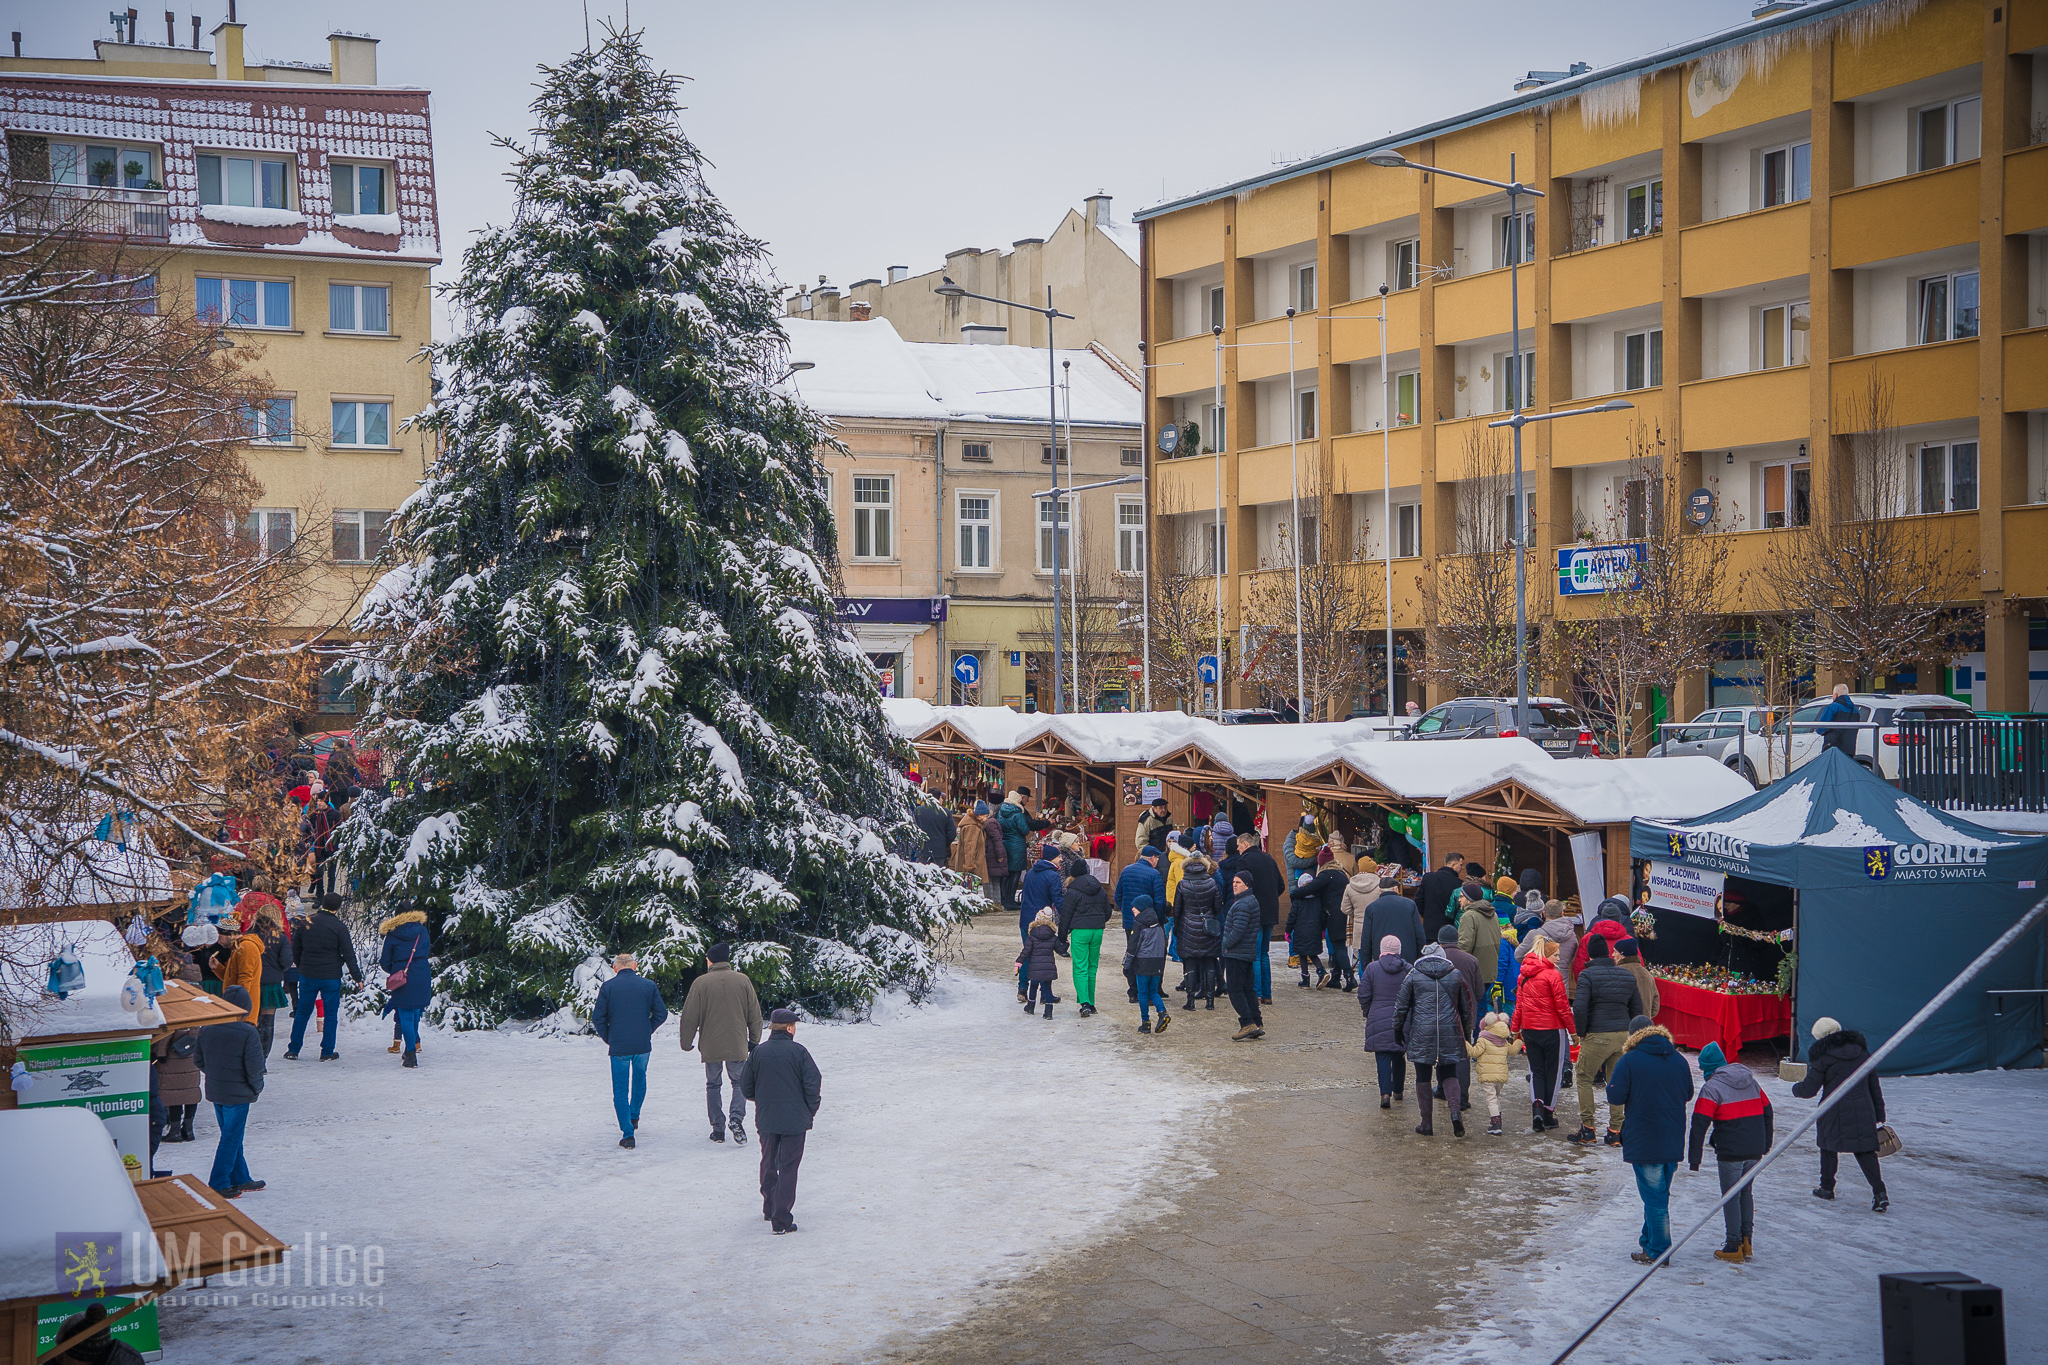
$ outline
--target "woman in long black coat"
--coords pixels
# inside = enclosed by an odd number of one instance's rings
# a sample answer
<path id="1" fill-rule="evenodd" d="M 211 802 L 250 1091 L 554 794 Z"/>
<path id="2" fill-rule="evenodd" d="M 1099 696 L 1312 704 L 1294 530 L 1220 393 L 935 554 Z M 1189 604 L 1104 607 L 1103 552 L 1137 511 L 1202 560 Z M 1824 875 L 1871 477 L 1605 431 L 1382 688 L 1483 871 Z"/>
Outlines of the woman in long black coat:
<path id="1" fill-rule="evenodd" d="M 1375 1052 L 1382 1110 L 1401 1101 L 1405 1089 L 1406 1059 L 1394 1024 L 1401 987 L 1411 966 L 1400 954 L 1401 940 L 1390 935 L 1383 937 L 1378 958 L 1359 969 L 1356 991 L 1365 1020 L 1364 1050 Z"/>
<path id="2" fill-rule="evenodd" d="M 1884 1100 L 1876 1073 L 1872 1073 L 1819 1119 L 1816 1135 L 1821 1154 L 1820 1185 L 1812 1192 L 1821 1199 L 1834 1200 L 1839 1158 L 1844 1152 L 1852 1155 L 1873 1191 L 1873 1211 L 1884 1212 L 1890 1206 L 1878 1156 L 1879 1126 L 1885 1119 Z M 1795 1097 L 1833 1096 L 1870 1055 L 1866 1040 L 1860 1032 L 1842 1029 L 1832 1018 L 1822 1018 L 1813 1025 L 1814 1043 L 1809 1053 L 1809 1071 L 1793 1088 Z"/>

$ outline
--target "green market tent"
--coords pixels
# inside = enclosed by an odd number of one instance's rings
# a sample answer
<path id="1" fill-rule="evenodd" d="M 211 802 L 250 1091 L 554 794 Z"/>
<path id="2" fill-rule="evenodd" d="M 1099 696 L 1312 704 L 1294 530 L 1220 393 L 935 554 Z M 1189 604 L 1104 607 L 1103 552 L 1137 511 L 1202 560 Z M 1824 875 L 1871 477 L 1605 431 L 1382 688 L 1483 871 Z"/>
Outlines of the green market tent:
<path id="1" fill-rule="evenodd" d="M 1826 1015 L 1863 1032 L 1875 1049 L 2034 904 L 2048 887 L 2048 838 L 2008 835 L 1964 821 L 1901 792 L 1832 747 L 1789 778 L 1713 813 L 1689 821 L 1632 821 L 1631 856 L 1792 888 L 1798 895 L 1793 1045 L 1803 1057 L 1813 1021 Z M 1999 1014 L 1989 992 L 2039 990 L 2043 981 L 2043 930 L 2036 925 L 1885 1061 L 1883 1074 L 1922 1074 L 2041 1064 L 2043 1032 L 2041 995 L 2006 996 Z"/>

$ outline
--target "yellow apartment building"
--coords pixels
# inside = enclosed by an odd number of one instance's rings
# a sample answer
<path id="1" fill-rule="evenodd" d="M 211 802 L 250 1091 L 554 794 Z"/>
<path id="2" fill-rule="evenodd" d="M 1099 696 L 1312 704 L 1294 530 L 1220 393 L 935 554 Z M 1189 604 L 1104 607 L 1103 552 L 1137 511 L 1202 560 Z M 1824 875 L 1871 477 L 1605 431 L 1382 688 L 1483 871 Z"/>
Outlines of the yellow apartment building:
<path id="1" fill-rule="evenodd" d="M 11 187 L 50 207 L 51 219 L 120 244 L 128 259 L 154 269 L 159 300 L 226 320 L 233 342 L 279 392 L 268 411 L 249 414 L 248 462 L 264 493 L 244 531 L 266 545 L 308 545 L 324 562 L 300 619 L 309 628 L 342 620 L 371 576 L 390 515 L 416 488 L 431 454 L 428 441 L 401 425 L 431 402 L 431 376 L 420 350 L 430 340 L 430 269 L 440 261 L 428 91 L 377 86 L 375 38 L 335 32 L 326 65 L 244 62 L 244 24 L 221 22 L 203 48 L 196 17 L 187 36 L 167 14 L 164 43 L 140 41 L 131 16 L 119 42 L 96 42 L 92 58 L 24 56 L 16 34 L 13 56 L 0 56 L 0 115 Z M 315 723 L 344 728 L 350 708 L 329 673 L 321 687 Z"/>
<path id="2" fill-rule="evenodd" d="M 1148 429 L 1195 423 L 1200 435 L 1169 459 L 1152 446 L 1154 551 L 1208 564 L 1221 487 L 1228 633 L 1289 512 L 1290 458 L 1350 516 L 1322 541 L 1377 561 L 1392 547 L 1398 584 L 1426 583 L 1461 543 L 1460 483 L 1471 479 L 1469 434 L 1509 410 L 1521 381 L 1534 412 L 1627 400 L 1634 409 L 1529 426 L 1524 447 L 1533 554 L 1532 623 L 1594 608 L 1559 594 L 1558 549 L 1629 540 L 1643 511 L 1627 454 L 1637 423 L 1662 431 L 1678 488 L 1716 490 L 1710 534 L 1730 536 L 1731 579 L 1766 562 L 1766 546 L 1812 514 L 1848 413 L 1875 376 L 1891 385 L 1915 515 L 1971 564 L 1986 616 L 1974 677 L 1939 680 L 1991 710 L 2026 710 L 2048 676 L 2048 458 L 2048 0 L 1780 0 L 1738 28 L 1618 66 L 1573 73 L 1534 73 L 1503 102 L 1140 212 Z M 1506 195 L 1488 186 L 1368 161 L 1390 151 L 1423 164 L 1544 190 L 1512 220 Z M 1397 588 L 1394 624 L 1409 639 L 1427 626 L 1423 594 Z M 1525 375 L 1516 373 L 1510 336 L 1510 264 L 1517 259 Z M 1671 709 L 1689 717 L 1724 687 L 1703 675 L 1682 688 Z M 1425 699 L 1396 674 L 1397 699 Z"/>

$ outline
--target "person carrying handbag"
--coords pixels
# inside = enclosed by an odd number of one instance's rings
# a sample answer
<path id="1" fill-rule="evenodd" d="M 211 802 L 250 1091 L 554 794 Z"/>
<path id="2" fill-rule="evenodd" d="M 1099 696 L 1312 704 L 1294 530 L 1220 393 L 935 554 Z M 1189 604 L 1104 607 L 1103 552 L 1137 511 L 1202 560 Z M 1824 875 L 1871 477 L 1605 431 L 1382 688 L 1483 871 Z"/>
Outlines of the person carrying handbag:
<path id="1" fill-rule="evenodd" d="M 1834 1201 L 1840 1154 L 1850 1153 L 1872 1189 L 1872 1212 L 1887 1212 L 1890 1200 L 1878 1161 L 1889 1137 L 1891 1150 L 1897 1151 L 1897 1138 L 1885 1124 L 1885 1104 L 1877 1075 L 1871 1074 L 1820 1117 L 1816 1133 L 1820 1154 L 1820 1183 L 1813 1191 L 1814 1197 Z M 1813 1023 L 1808 1075 L 1793 1086 L 1793 1094 L 1798 1098 L 1827 1097 L 1839 1090 L 1870 1055 L 1866 1039 L 1860 1032 L 1843 1029 L 1837 1021 L 1826 1016 Z"/>
<path id="2" fill-rule="evenodd" d="M 381 922 L 379 928 L 384 937 L 379 964 L 386 973 L 387 1000 L 381 1013 L 393 1013 L 403 1039 L 402 1067 L 417 1068 L 419 1020 L 431 997 L 430 938 L 424 911 L 409 907 Z"/>

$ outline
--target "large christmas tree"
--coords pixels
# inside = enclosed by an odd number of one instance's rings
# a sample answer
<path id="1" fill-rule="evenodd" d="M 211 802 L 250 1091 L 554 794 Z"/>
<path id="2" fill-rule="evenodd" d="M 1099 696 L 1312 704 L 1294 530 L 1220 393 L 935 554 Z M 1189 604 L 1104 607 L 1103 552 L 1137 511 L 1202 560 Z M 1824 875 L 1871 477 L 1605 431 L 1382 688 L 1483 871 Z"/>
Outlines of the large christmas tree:
<path id="1" fill-rule="evenodd" d="M 766 998 L 838 1009 L 928 969 L 931 936 L 974 905 L 948 873 L 899 856 L 915 839 L 868 662 L 833 610 L 834 536 L 815 448 L 825 436 L 818 418 L 776 386 L 786 370 L 777 299 L 760 243 L 742 234 L 703 182 L 701 156 L 680 129 L 676 81 L 652 66 L 631 31 L 543 72 L 531 145 L 513 146 L 518 205 L 512 224 L 480 235 L 451 294 L 466 326 L 436 352 L 447 383 L 436 409 L 418 419 L 445 448 L 393 526 L 398 567 L 373 591 L 359 619 L 373 643 L 356 676 L 367 697 L 366 736 L 408 780 L 394 796 L 359 803 L 345 845 L 372 890 L 423 902 L 436 920 L 438 1015 L 464 1028 L 588 1007 L 603 961 L 628 949 L 670 990 L 699 970 L 706 947 L 727 940 Z"/>

